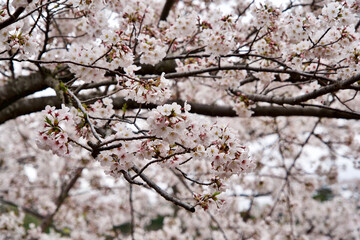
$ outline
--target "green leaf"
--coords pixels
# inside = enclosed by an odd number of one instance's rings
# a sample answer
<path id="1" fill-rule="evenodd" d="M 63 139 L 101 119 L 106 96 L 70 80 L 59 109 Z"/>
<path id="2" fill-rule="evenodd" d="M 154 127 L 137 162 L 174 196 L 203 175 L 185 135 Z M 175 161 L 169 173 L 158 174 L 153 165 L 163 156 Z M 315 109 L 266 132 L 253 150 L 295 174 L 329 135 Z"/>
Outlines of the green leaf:
<path id="1" fill-rule="evenodd" d="M 51 126 L 52 126 L 52 123 L 50 119 L 46 116 L 45 118 L 45 122 Z"/>
<path id="2" fill-rule="evenodd" d="M 122 109 L 123 112 L 125 113 L 126 112 L 128 107 L 127 103 L 124 103 Z"/>
<path id="3" fill-rule="evenodd" d="M 218 192 L 213 193 L 212 197 L 213 196 L 214 197 L 222 193 L 220 192 L 216 191 Z"/>
<path id="4" fill-rule="evenodd" d="M 67 93 L 67 88 L 61 80 L 60 85 L 60 90 L 61 90 L 66 93 Z"/>

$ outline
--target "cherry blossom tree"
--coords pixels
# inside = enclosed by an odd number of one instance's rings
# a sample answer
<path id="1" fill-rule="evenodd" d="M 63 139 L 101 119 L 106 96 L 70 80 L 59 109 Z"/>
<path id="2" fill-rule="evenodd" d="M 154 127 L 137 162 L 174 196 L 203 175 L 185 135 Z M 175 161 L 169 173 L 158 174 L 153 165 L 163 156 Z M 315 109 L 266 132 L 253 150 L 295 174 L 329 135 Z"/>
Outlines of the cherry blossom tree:
<path id="1" fill-rule="evenodd" d="M 359 0 L 289 0 L 280 5 L 269 1 L 227 1 L 149 0 L 145 1 L 103 0 L 0 0 L 0 239 L 218 239 L 360 239 L 360 202 L 359 157 L 360 109 L 358 92 L 360 88 Z"/>

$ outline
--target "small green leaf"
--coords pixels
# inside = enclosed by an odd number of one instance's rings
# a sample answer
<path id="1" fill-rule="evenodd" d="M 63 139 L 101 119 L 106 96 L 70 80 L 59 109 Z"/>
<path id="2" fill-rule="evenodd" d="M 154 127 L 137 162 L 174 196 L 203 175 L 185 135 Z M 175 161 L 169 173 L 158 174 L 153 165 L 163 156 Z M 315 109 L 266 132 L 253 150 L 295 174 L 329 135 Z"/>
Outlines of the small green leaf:
<path id="1" fill-rule="evenodd" d="M 60 81 L 60 88 L 63 92 L 67 93 L 67 88 L 62 81 L 61 83 Z"/>
<path id="2" fill-rule="evenodd" d="M 45 118 L 45 122 L 50 125 L 52 125 L 52 123 L 50 119 L 46 116 Z"/>
<path id="3" fill-rule="evenodd" d="M 213 193 L 212 197 L 213 196 L 214 197 L 222 193 L 220 192 L 216 191 L 218 192 Z"/>
<path id="4" fill-rule="evenodd" d="M 122 109 L 123 112 L 125 113 L 127 111 L 127 107 L 128 107 L 127 103 L 124 103 Z"/>

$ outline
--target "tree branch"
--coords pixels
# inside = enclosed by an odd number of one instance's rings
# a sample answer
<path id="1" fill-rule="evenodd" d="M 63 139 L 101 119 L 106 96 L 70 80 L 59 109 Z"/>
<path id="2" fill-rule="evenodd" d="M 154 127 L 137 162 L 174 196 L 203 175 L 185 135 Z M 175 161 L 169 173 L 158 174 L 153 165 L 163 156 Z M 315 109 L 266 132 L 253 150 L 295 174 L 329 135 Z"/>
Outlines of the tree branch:
<path id="1" fill-rule="evenodd" d="M 17 101 L 6 108 L 2 110 L 0 110 L 0 124 L 1 124 L 11 119 L 14 119 L 19 116 L 30 114 L 30 113 L 42 111 L 45 107 L 47 105 L 55 106 L 56 108 L 60 108 L 61 106 L 61 102 L 59 98 L 55 96 L 47 96 L 49 97 L 29 98 L 25 98 Z"/>
<path id="2" fill-rule="evenodd" d="M 335 81 L 332 79 L 317 75 L 315 77 L 313 73 L 302 72 L 294 70 L 288 69 L 271 68 L 261 67 L 252 67 L 247 65 L 242 64 L 242 65 L 225 66 L 215 67 L 211 67 L 192 71 L 184 72 L 168 73 L 163 76 L 168 79 L 178 78 L 182 78 L 194 76 L 204 73 L 208 73 L 225 70 L 245 70 L 257 72 L 282 73 L 293 74 L 301 76 L 315 79 L 317 78 L 326 81 Z"/>
<path id="3" fill-rule="evenodd" d="M 160 21 L 166 21 L 167 18 L 169 14 L 172 7 L 176 1 L 177 0 L 166 0 L 166 2 L 164 6 L 160 17 Z"/>
<path id="4" fill-rule="evenodd" d="M 142 173 L 140 173 L 140 169 L 138 167 L 134 166 L 133 167 L 132 169 L 138 174 L 139 174 L 140 178 L 146 182 L 147 184 L 164 198 L 169 201 L 191 212 L 195 212 L 195 208 L 189 204 L 183 202 L 173 196 L 169 194 L 165 191 L 161 189 L 158 185 L 151 180 L 145 175 Z"/>
<path id="5" fill-rule="evenodd" d="M 257 106 L 251 109 L 254 112 L 252 117 L 259 117 L 266 116 L 270 117 L 287 116 L 304 116 L 328 118 L 351 119 L 360 119 L 360 114 L 352 112 L 321 106 L 302 104 L 298 104 L 302 106 Z M 61 105 L 61 102 L 57 96 L 49 96 L 47 97 L 31 98 L 27 98 L 19 100 L 8 107 L 0 111 L 0 124 L 12 119 L 14 119 L 19 116 L 30 114 L 30 113 L 42 111 L 48 105 L 55 106 L 60 109 Z M 227 106 L 211 105 L 195 103 L 187 103 L 191 105 L 191 111 L 189 112 L 208 116 L 231 117 L 237 117 L 236 113 L 231 106 Z M 127 109 L 133 109 L 138 108 L 140 105 L 133 101 L 127 101 L 122 98 L 113 98 L 114 109 L 121 109 L 126 102 L 127 104 Z M 147 104 L 142 106 L 149 109 L 155 108 L 158 106 L 154 104 Z M 184 101 L 168 101 L 167 103 L 176 102 L 183 106 Z M 86 97 L 80 95 L 79 99 L 86 99 Z"/>
<path id="6" fill-rule="evenodd" d="M 51 214 L 46 216 L 41 225 L 41 229 L 43 233 L 52 223 L 53 218 L 60 208 L 64 202 L 66 198 L 67 198 L 70 191 L 73 187 L 81 175 L 82 171 L 85 168 L 81 167 L 75 170 L 75 174 L 74 175 L 67 185 L 63 188 L 59 196 L 58 197 L 56 204 L 56 208 L 54 212 Z"/>
<path id="7" fill-rule="evenodd" d="M 34 216 L 40 219 L 44 219 L 46 217 L 44 216 L 43 215 L 39 213 L 34 210 L 30 209 L 31 208 L 22 207 L 10 201 L 6 200 L 1 197 L 0 198 L 0 202 L 6 205 L 10 205 L 10 206 L 23 210 L 24 212 Z"/>
<path id="8" fill-rule="evenodd" d="M 8 81 L 6 85 L 0 87 L 0 110 L 5 108 L 15 101 L 35 92 L 43 90 L 49 86 L 45 82 L 44 77 L 40 72 L 36 72 L 31 74 L 27 76 L 21 76 L 12 81 L 12 80 Z"/>
<path id="9" fill-rule="evenodd" d="M 281 105 L 286 104 L 294 105 L 308 100 L 318 98 L 316 97 L 322 96 L 328 93 L 335 92 L 356 82 L 360 80 L 360 74 L 359 74 L 347 79 L 335 82 L 332 84 L 328 85 L 309 93 L 294 97 L 286 97 L 270 96 L 258 94 L 251 94 L 243 93 L 240 91 L 233 91 L 234 94 L 238 94 L 237 93 L 245 95 L 248 99 L 257 102 L 265 102 L 279 104 Z"/>
<path id="10" fill-rule="evenodd" d="M 86 120 L 90 127 L 92 133 L 96 139 L 100 142 L 101 142 L 101 138 L 100 137 L 96 131 L 93 124 L 92 124 L 90 120 L 89 115 L 85 109 L 82 105 L 81 101 L 75 95 L 72 91 L 68 89 L 67 92 L 76 102 L 78 107 L 83 113 L 85 116 Z"/>
<path id="11" fill-rule="evenodd" d="M 20 7 L 13 13 L 15 14 L 10 15 L 9 18 L 4 21 L 0 23 L 0 30 L 16 22 L 17 19 L 20 15 L 25 9 L 24 7 Z M 31 3 L 32 1 L 33 0 L 28 0 L 28 3 Z"/>

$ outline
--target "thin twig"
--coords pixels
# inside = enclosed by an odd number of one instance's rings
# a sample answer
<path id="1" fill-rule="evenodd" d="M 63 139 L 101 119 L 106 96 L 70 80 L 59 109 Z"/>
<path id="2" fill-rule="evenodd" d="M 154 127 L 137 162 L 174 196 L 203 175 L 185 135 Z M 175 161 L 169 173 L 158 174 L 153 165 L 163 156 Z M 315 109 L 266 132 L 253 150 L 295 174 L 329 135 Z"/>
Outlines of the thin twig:
<path id="1" fill-rule="evenodd" d="M 85 109 L 82 105 L 81 101 L 73 94 L 71 90 L 67 89 L 67 93 L 77 102 L 78 108 L 82 111 L 85 116 L 86 120 L 88 123 L 90 127 L 91 131 L 96 139 L 100 142 L 101 142 L 101 139 L 90 120 L 89 115 Z"/>
<path id="2" fill-rule="evenodd" d="M 142 173 L 139 175 L 141 179 L 145 181 L 147 184 L 164 198 L 169 201 L 185 209 L 190 212 L 195 212 L 195 208 L 191 205 L 187 203 L 183 202 L 175 197 L 169 194 L 165 191 L 163 190 L 156 184 L 145 175 Z M 141 172 L 140 171 L 140 169 L 138 167 L 134 166 L 131 168 L 137 173 Z"/>
<path id="3" fill-rule="evenodd" d="M 134 232 L 135 228 L 134 210 L 133 206 L 132 189 L 132 184 L 130 184 L 129 187 L 129 202 L 130 206 L 131 220 L 130 228 L 131 232 L 131 236 L 132 240 L 135 240 Z"/>

